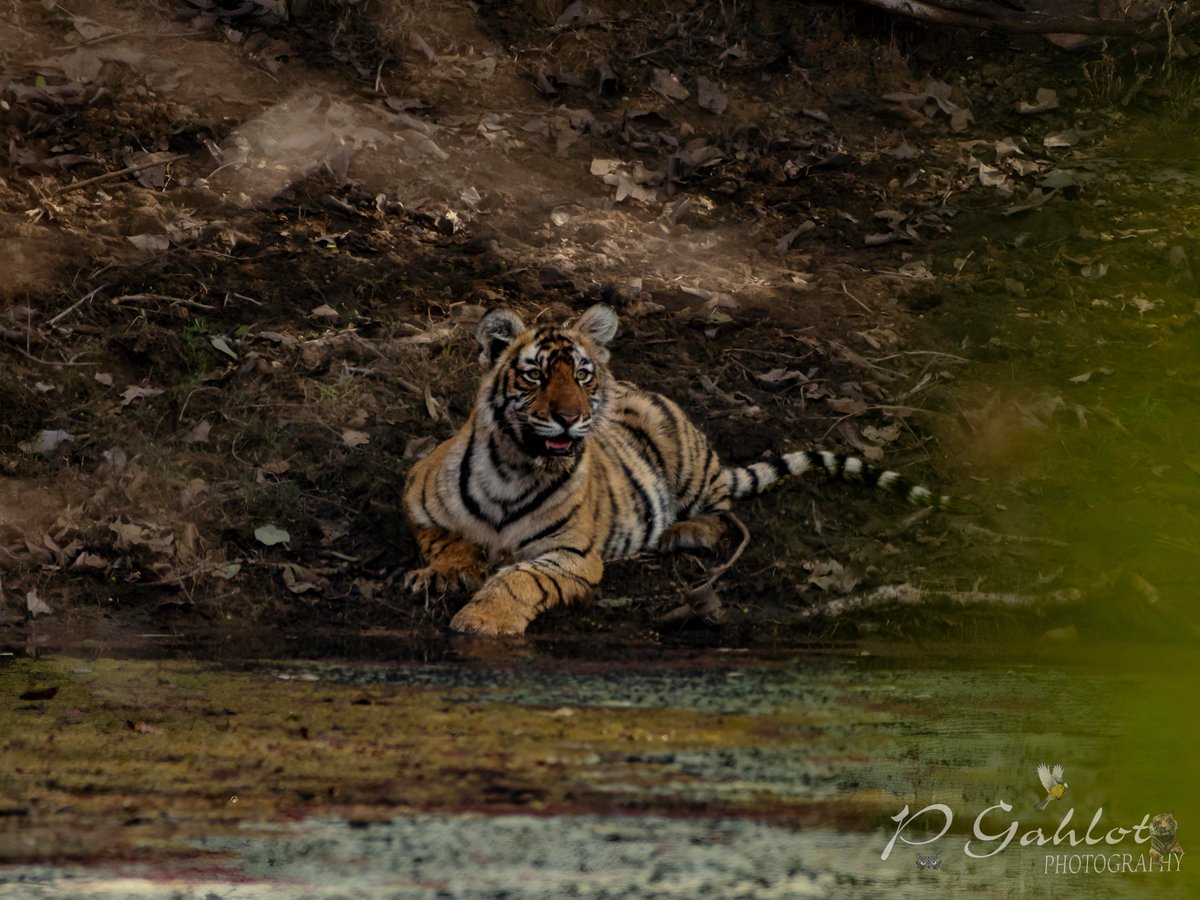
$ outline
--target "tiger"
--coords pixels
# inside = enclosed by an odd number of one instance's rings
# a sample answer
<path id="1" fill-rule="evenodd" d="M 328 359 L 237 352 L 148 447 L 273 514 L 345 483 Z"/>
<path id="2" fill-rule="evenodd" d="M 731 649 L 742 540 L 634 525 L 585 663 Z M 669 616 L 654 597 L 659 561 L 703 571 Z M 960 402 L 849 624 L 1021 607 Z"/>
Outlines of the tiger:
<path id="1" fill-rule="evenodd" d="M 403 489 L 403 505 L 424 564 L 407 572 L 402 585 L 414 593 L 474 588 L 474 596 L 450 620 L 454 631 L 487 635 L 520 635 L 543 610 L 588 599 L 600 585 L 605 562 L 649 551 L 706 551 L 714 549 L 725 529 L 721 518 L 735 500 L 756 496 L 781 479 L 814 470 L 890 492 L 914 505 L 952 512 L 976 512 L 974 505 L 918 486 L 896 472 L 877 469 L 857 458 L 823 450 L 797 451 L 746 466 L 724 466 L 704 435 L 672 399 L 616 379 L 609 367 L 610 346 L 618 331 L 617 313 L 603 304 L 588 308 L 572 322 L 529 327 L 511 309 L 493 309 L 482 318 L 475 333 L 484 375 L 464 426 L 412 466 Z"/>
<path id="2" fill-rule="evenodd" d="M 1155 816 L 1151 821 L 1150 829 L 1151 843 L 1150 853 L 1152 864 L 1157 864 L 1161 867 L 1165 857 L 1170 863 L 1169 856 L 1173 855 L 1183 856 L 1182 847 L 1176 839 L 1178 827 L 1177 822 L 1172 813 L 1163 813 Z"/>

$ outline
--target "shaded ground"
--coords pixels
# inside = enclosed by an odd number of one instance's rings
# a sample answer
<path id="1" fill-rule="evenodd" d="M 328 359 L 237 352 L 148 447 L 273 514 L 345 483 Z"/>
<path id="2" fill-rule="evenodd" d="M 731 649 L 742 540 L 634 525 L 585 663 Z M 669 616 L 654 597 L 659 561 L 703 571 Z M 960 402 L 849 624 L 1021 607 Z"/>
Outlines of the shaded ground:
<path id="1" fill-rule="evenodd" d="M 1116 105 L 1151 89 L 1111 56 L 1032 69 L 1036 37 L 989 44 L 981 67 L 968 37 L 911 32 L 889 20 L 820 5 L 728 11 L 718 3 L 577 17 L 531 4 L 315 5 L 288 21 L 264 5 L 86 3 L 72 10 L 15 2 L 5 33 L 7 167 L 3 175 L 5 293 L 1 510 L 8 641 L 23 643 L 28 616 L 56 610 L 55 628 L 78 632 L 98 613 L 145 630 L 302 621 L 409 629 L 439 628 L 460 598 L 414 605 L 396 586 L 414 556 L 397 500 L 406 466 L 463 420 L 476 376 L 470 330 L 485 307 L 506 302 L 530 318 L 562 316 L 600 299 L 619 307 L 624 325 L 614 362 L 620 374 L 678 397 L 734 462 L 814 443 L 858 452 L 999 508 L 982 526 L 1007 530 L 1008 466 L 1025 451 L 1002 401 L 951 392 L 968 363 L 1019 358 L 1008 298 L 1027 295 L 1056 273 L 1012 270 L 1004 241 L 977 235 L 999 212 L 1055 206 L 1039 226 L 1055 242 L 1090 182 L 1060 164 L 1075 148 L 1104 139 Z M 912 613 L 812 618 L 804 607 L 885 585 L 966 592 L 1004 557 L 968 525 L 918 517 L 838 487 L 798 485 L 758 501 L 747 511 L 755 542 L 726 582 L 717 640 L 813 631 L 847 637 L 879 625 L 904 632 Z M 548 616 L 539 630 L 676 631 L 658 622 L 703 575 L 697 563 L 652 560 L 612 568 L 601 604 Z M 1043 585 L 1019 570 L 986 586 L 993 591 Z M 974 620 L 955 614 L 936 621 L 959 630 Z"/>

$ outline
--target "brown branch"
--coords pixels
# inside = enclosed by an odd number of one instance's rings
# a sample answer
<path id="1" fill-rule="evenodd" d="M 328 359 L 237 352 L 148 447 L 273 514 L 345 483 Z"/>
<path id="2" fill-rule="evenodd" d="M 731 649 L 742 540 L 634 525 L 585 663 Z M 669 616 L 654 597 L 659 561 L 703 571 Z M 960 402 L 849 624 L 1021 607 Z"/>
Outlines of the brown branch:
<path id="1" fill-rule="evenodd" d="M 726 562 L 713 569 L 705 581 L 687 592 L 686 600 L 683 604 L 660 616 L 657 620 L 662 623 L 678 623 L 694 618 L 699 618 L 712 622 L 720 621 L 724 615 L 720 598 L 712 586 L 732 568 L 750 543 L 750 533 L 746 526 L 736 515 L 729 511 L 724 511 L 721 515 L 736 526 L 740 530 L 742 537 L 740 543 Z"/>
<path id="2" fill-rule="evenodd" d="M 750 534 L 748 529 L 739 517 L 730 511 L 726 511 L 721 514 L 741 531 L 742 539 L 738 546 L 728 560 L 713 570 L 706 581 L 688 593 L 693 594 L 710 589 L 716 581 L 732 568 L 744 552 L 750 541 Z"/>
<path id="3" fill-rule="evenodd" d="M 42 365 L 54 367 L 85 367 L 98 365 L 98 363 L 84 362 L 76 362 L 74 357 L 65 361 L 59 361 L 43 359 L 33 355 L 21 346 L 21 342 L 9 332 L 0 332 L 0 337 L 9 342 L 12 349 L 31 361 Z"/>
<path id="4" fill-rule="evenodd" d="M 1022 594 L 1010 592 L 954 591 L 919 588 L 909 584 L 883 585 L 868 592 L 831 599 L 802 611 L 802 619 L 827 618 L 835 619 L 846 615 L 884 608 L 911 607 L 924 607 L 942 603 L 969 608 L 1042 609 L 1080 605 L 1085 597 L 1081 591 L 1074 589 L 1057 590 L 1044 595 Z"/>
<path id="5" fill-rule="evenodd" d="M 1044 34 L 1061 33 L 1107 36 L 1130 36 L 1149 37 L 1164 30 L 1164 21 L 1160 19 L 1153 22 L 1126 20 L 1119 21 L 1080 16 L 1053 16 L 1037 13 L 1016 13 L 979 0 L 857 0 L 859 4 L 928 23 L 1010 33 Z M 1176 17 L 1174 28 L 1198 18 L 1197 13 L 1180 13 Z"/>
<path id="6" fill-rule="evenodd" d="M 153 161 L 146 161 L 128 166 L 120 170 L 103 174 L 64 186 L 56 192 L 58 197 L 72 191 L 139 172 L 147 169 L 181 160 L 186 158 L 185 154 L 171 155 L 166 158 Z"/>

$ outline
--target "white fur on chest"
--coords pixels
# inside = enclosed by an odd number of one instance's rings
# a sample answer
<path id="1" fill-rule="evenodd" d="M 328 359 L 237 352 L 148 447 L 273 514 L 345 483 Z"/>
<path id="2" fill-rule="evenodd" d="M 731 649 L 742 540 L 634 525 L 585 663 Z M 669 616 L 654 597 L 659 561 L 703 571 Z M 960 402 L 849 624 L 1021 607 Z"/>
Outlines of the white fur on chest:
<path id="1" fill-rule="evenodd" d="M 485 549 L 492 561 L 523 558 L 522 544 L 545 527 L 545 510 L 557 508 L 561 498 L 583 485 L 588 477 L 586 458 L 575 465 L 569 475 L 562 469 L 551 467 L 504 477 L 489 463 L 486 440 L 478 437 L 475 441 L 462 440 L 447 456 L 438 477 L 445 483 L 445 496 L 454 498 L 446 507 L 454 519 L 449 528 Z M 463 464 L 469 445 L 472 458 Z"/>

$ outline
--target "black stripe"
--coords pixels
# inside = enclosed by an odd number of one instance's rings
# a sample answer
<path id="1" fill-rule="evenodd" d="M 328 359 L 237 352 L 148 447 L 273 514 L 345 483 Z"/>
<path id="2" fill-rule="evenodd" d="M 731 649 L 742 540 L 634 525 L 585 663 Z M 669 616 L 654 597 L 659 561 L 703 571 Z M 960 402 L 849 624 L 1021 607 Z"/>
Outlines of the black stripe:
<path id="1" fill-rule="evenodd" d="M 675 433 L 676 444 L 678 451 L 678 471 L 675 476 L 681 486 L 685 487 L 690 484 L 695 471 L 687 471 L 687 465 L 690 460 L 684 441 L 686 419 L 681 416 L 668 400 L 661 395 L 654 393 L 648 393 L 644 395 L 651 405 L 658 409 L 670 423 Z"/>
<path id="2" fill-rule="evenodd" d="M 612 511 L 612 521 L 615 523 L 618 510 L 618 506 L 615 493 L 611 483 L 606 478 L 604 484 L 604 485 L 608 495 L 609 506 Z M 598 510 L 598 503 L 597 505 L 597 512 Z"/>
<path id="3" fill-rule="evenodd" d="M 706 488 L 711 487 L 711 478 L 710 473 L 715 462 L 719 470 L 720 466 L 715 453 L 710 450 L 706 458 L 699 483 L 688 501 L 682 518 L 690 518 L 693 514 L 697 505 L 704 497 Z M 683 496 L 679 500 L 683 502 Z"/>
<path id="4" fill-rule="evenodd" d="M 615 420 L 614 424 L 618 425 L 625 430 L 653 456 L 664 475 L 668 474 L 665 460 L 658 448 L 649 434 L 639 427 L 620 420 Z"/>
<path id="5" fill-rule="evenodd" d="M 565 597 L 561 588 L 558 582 L 558 579 L 548 574 L 544 575 L 549 579 L 551 585 L 554 589 L 558 597 L 558 603 L 561 604 L 565 603 Z"/>
<path id="6" fill-rule="evenodd" d="M 518 548 L 523 548 L 528 545 L 551 535 L 565 527 L 582 506 L 582 499 L 564 516 L 552 523 L 533 535 L 527 537 L 518 543 Z"/>
<path id="7" fill-rule="evenodd" d="M 755 470 L 750 467 L 745 467 L 744 470 L 750 478 L 751 484 L 750 494 L 757 495 L 760 491 L 760 480 Z"/>
<path id="8" fill-rule="evenodd" d="M 508 405 L 511 382 L 514 374 L 511 363 L 505 370 L 496 372 L 489 389 L 487 405 L 499 411 Z"/>
<path id="9" fill-rule="evenodd" d="M 572 466 L 571 468 L 544 488 L 527 503 L 512 510 L 506 512 L 498 526 L 500 530 L 504 529 L 542 506 L 548 498 L 569 482 L 574 473 L 578 470 L 578 466 Z"/>
<path id="10" fill-rule="evenodd" d="M 650 518 L 651 526 L 657 522 L 660 511 L 654 503 L 652 497 L 635 477 L 632 471 L 624 461 L 618 457 L 614 457 L 628 480 L 635 490 L 645 509 L 646 515 Z M 651 533 L 650 528 L 644 528 L 643 533 L 643 542 Z"/>
<path id="11" fill-rule="evenodd" d="M 522 441 L 507 418 L 499 418 L 499 427 L 502 434 L 508 438 L 520 449 Z"/>
<path id="12" fill-rule="evenodd" d="M 593 589 L 597 586 L 598 582 L 593 582 L 570 570 L 562 569 L 562 576 L 586 587 Z"/>
<path id="13" fill-rule="evenodd" d="M 475 498 L 471 494 L 469 484 L 470 466 L 473 453 L 475 435 L 473 431 L 468 439 L 468 443 L 460 463 L 459 480 L 460 497 L 465 507 L 470 515 L 496 529 L 496 523 L 485 515 Z"/>
<path id="14" fill-rule="evenodd" d="M 791 471 L 788 464 L 783 457 L 779 457 L 768 461 L 775 474 L 777 479 L 782 479 L 791 475 Z"/>
<path id="15" fill-rule="evenodd" d="M 544 608 L 544 603 L 548 599 L 549 593 L 541 582 L 541 578 L 545 578 L 553 582 L 552 578 L 544 573 L 539 572 L 534 568 L 530 567 L 525 570 L 525 574 L 532 579 L 540 593 L 540 597 L 535 603 L 535 609 L 539 610 Z"/>
<path id="16" fill-rule="evenodd" d="M 500 456 L 500 449 L 496 441 L 494 434 L 489 433 L 488 438 L 487 448 L 489 460 L 493 466 L 499 471 L 512 472 L 511 468 Z"/>
<path id="17" fill-rule="evenodd" d="M 670 402 L 663 396 L 659 394 L 647 392 L 643 395 L 648 401 L 662 412 L 672 423 L 678 432 L 681 430 L 680 421 Z"/>
<path id="18" fill-rule="evenodd" d="M 720 461 L 714 452 L 710 450 L 708 460 L 704 469 L 706 487 L 711 487 L 719 478 L 722 468 Z"/>

